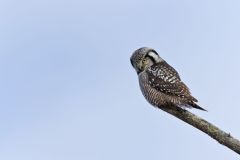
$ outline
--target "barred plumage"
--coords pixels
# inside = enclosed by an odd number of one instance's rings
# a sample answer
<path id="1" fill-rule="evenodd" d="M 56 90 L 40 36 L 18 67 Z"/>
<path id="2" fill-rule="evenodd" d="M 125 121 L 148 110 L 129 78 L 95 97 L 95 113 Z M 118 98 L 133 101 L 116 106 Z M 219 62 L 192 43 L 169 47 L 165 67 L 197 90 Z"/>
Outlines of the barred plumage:
<path id="1" fill-rule="evenodd" d="M 188 88 L 181 80 L 178 72 L 159 56 L 157 52 L 150 48 L 144 47 L 135 51 L 131 57 L 131 64 L 135 69 L 137 73 L 139 78 L 139 82 L 141 90 L 144 96 L 148 102 L 157 107 L 162 107 L 168 104 L 173 104 L 182 107 L 187 107 L 191 108 L 191 107 L 203 110 L 205 110 L 196 104 L 197 100 L 191 94 Z"/>

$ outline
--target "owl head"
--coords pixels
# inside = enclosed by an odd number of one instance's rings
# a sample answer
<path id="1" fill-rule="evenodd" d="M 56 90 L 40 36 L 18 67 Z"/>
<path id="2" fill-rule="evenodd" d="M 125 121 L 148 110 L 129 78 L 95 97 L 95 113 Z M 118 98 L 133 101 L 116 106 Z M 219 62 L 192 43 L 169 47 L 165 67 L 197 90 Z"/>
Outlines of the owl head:
<path id="1" fill-rule="evenodd" d="M 139 74 L 143 71 L 147 69 L 149 67 L 153 65 L 162 61 L 164 61 L 163 60 L 154 49 L 146 47 L 142 47 L 142 48 L 137 49 L 132 55 L 130 59 L 132 65 L 135 70 L 136 70 L 137 74 Z"/>

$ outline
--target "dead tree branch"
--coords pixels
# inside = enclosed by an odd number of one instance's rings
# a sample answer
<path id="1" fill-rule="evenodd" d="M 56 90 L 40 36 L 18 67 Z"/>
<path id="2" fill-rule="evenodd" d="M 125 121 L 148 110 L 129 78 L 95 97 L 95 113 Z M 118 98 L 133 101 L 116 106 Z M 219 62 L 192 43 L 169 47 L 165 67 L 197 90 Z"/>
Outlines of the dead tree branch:
<path id="1" fill-rule="evenodd" d="M 159 108 L 170 114 L 178 118 L 187 123 L 200 130 L 219 142 L 221 144 L 225 146 L 239 154 L 240 154 L 240 141 L 237 139 L 231 136 L 230 133 L 227 133 L 223 131 L 214 125 L 199 117 L 188 111 L 178 107 L 174 106 L 169 106 Z"/>

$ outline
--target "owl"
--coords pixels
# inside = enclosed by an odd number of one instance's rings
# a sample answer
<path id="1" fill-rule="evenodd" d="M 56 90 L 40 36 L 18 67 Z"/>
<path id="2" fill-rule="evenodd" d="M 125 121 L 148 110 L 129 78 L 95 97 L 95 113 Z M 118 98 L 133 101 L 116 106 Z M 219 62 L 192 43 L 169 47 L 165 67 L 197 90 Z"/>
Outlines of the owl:
<path id="1" fill-rule="evenodd" d="M 140 88 L 144 96 L 151 105 L 158 107 L 165 107 L 169 105 L 174 105 L 183 108 L 194 108 L 206 111 L 205 109 L 196 104 L 197 99 L 192 96 L 187 86 L 182 82 L 180 77 L 177 71 L 172 67 L 164 60 L 161 58 L 155 50 L 147 47 L 143 47 L 136 50 L 132 55 L 130 59 L 131 63 L 133 67 L 137 72 L 140 86 Z"/>

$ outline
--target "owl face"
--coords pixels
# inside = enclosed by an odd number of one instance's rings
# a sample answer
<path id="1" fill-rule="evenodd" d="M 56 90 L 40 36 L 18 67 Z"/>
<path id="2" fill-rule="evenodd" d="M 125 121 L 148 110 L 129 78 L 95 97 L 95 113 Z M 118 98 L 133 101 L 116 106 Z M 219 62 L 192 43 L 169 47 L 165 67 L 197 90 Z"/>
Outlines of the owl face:
<path id="1" fill-rule="evenodd" d="M 164 60 L 159 56 L 157 52 L 151 48 L 146 47 L 142 47 L 142 48 L 137 49 L 132 55 L 130 59 L 131 61 L 131 63 L 134 69 L 136 70 L 137 74 L 139 74 L 154 64 L 158 63 Z"/>

